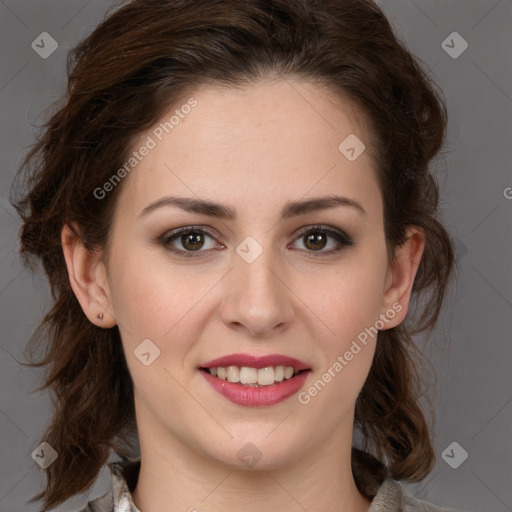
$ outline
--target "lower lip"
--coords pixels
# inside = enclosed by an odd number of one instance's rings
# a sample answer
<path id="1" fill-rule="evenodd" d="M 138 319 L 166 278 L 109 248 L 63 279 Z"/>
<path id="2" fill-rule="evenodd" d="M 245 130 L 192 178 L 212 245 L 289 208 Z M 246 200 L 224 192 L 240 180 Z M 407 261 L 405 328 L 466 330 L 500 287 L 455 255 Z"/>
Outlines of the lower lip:
<path id="1" fill-rule="evenodd" d="M 303 385 L 310 371 L 303 371 L 292 378 L 273 385 L 258 387 L 253 387 L 245 386 L 239 383 L 232 383 L 212 375 L 208 371 L 199 370 L 210 385 L 218 392 L 233 403 L 244 406 L 270 406 L 282 402 L 297 392 Z"/>

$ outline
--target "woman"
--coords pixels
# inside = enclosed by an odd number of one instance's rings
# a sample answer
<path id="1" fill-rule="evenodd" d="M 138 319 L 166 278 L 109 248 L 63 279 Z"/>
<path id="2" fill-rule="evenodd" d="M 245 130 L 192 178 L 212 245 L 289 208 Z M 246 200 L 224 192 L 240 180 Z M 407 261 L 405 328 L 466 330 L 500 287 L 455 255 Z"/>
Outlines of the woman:
<path id="1" fill-rule="evenodd" d="M 15 204 L 24 222 L 21 234 L 22 253 L 42 259 L 56 301 L 31 341 L 47 348 L 44 359 L 31 364 L 48 368 L 46 387 L 56 395 L 53 421 L 42 439 L 59 455 L 47 466 L 47 488 L 31 501 L 43 498 L 45 511 L 90 488 L 113 449 L 123 460 L 111 464 L 112 489 L 88 503 L 84 511 L 259 510 L 349 510 L 353 511 L 446 510 L 407 495 L 398 482 L 423 480 L 436 461 L 425 418 L 418 402 L 420 391 L 412 335 L 435 325 L 454 262 L 450 238 L 437 217 L 438 186 L 427 166 L 442 147 L 446 124 L 445 104 L 419 65 L 396 37 L 381 10 L 371 0 L 254 0 L 134 0 L 113 13 L 71 53 L 66 103 L 48 122 L 43 136 L 22 165 L 28 190 Z M 134 457 L 131 435 L 140 443 L 140 457 Z"/>

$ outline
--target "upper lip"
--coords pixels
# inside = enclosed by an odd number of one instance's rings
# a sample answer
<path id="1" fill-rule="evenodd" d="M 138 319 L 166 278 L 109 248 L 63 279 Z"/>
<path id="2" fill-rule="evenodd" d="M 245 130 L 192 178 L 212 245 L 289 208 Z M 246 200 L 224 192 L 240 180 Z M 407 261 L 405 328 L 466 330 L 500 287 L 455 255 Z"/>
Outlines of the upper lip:
<path id="1" fill-rule="evenodd" d="M 271 354 L 263 356 L 251 356 L 253 355 L 239 353 L 224 356 L 207 362 L 201 365 L 200 368 L 225 367 L 231 366 L 246 367 L 250 367 L 258 369 L 277 366 L 292 367 L 296 370 L 306 370 L 311 368 L 308 364 L 293 357 L 277 354 Z"/>

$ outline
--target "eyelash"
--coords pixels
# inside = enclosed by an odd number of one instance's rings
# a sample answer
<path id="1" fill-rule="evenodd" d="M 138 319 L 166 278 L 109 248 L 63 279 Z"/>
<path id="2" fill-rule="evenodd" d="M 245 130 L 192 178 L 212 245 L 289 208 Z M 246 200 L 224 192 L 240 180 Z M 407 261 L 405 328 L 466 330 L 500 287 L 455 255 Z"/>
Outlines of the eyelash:
<path id="1" fill-rule="evenodd" d="M 353 241 L 346 233 L 319 225 L 314 225 L 301 230 L 295 239 L 299 239 L 305 235 L 311 233 L 321 233 L 329 236 L 335 239 L 340 244 L 336 248 L 326 251 L 308 251 L 308 257 L 315 258 L 325 257 L 339 252 L 344 248 L 350 247 L 354 245 Z M 179 256 L 187 258 L 194 257 L 201 257 L 201 252 L 207 252 L 203 250 L 189 251 L 177 250 L 170 245 L 171 242 L 183 235 L 189 233 L 194 233 L 205 234 L 214 239 L 216 238 L 210 231 L 201 227 L 187 226 L 189 227 L 180 228 L 166 233 L 157 239 L 157 242 L 170 252 Z"/>

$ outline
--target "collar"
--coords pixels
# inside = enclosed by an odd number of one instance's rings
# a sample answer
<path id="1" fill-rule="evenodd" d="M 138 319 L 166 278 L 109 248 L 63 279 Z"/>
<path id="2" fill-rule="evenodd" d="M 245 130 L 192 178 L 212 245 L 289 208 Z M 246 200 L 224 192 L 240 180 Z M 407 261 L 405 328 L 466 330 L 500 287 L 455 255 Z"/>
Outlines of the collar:
<path id="1" fill-rule="evenodd" d="M 140 456 L 139 458 L 124 461 L 112 462 L 108 464 L 110 470 L 112 475 L 112 499 L 111 508 L 112 512 L 141 512 L 135 505 L 132 499 L 131 492 L 135 487 L 136 482 L 140 468 Z"/>

